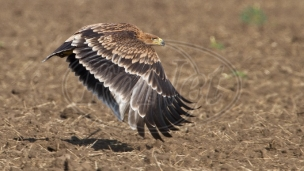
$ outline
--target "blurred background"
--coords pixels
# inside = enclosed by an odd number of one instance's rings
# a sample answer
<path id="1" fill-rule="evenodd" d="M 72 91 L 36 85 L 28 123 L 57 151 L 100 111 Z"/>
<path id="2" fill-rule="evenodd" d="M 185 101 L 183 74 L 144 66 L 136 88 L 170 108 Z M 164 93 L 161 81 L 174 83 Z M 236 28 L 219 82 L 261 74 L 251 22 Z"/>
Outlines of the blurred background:
<path id="1" fill-rule="evenodd" d="M 65 168 L 65 162 L 71 170 L 117 169 L 122 170 L 191 170 L 212 169 L 216 170 L 267 169 L 303 170 L 304 120 L 303 92 L 304 84 L 303 56 L 304 38 L 304 1 L 300 0 L 285 1 L 281 0 L 255 1 L 250 0 L 212 1 L 177 1 L 165 0 L 161 1 L 119 0 L 88 1 L 82 0 L 25 1 L 21 0 L 8 1 L 0 0 L 0 58 L 1 62 L 0 73 L 0 112 L 2 116 L 0 123 L 0 168 L 7 170 L 17 170 L 38 168 L 47 170 Z M 45 63 L 40 62 L 83 25 L 102 23 L 131 23 L 145 31 L 157 35 L 165 40 L 174 40 L 202 46 L 222 55 L 237 69 L 235 73 L 226 73 L 226 79 L 237 76 L 242 79 L 242 95 L 235 105 L 221 117 L 212 122 L 204 122 L 216 107 L 202 103 L 202 108 L 194 112 L 194 123 L 182 127 L 180 132 L 173 132 L 173 138 L 165 139 L 165 143 L 153 140 L 150 135 L 142 139 L 124 123 L 120 123 L 100 102 L 91 101 L 92 97 L 82 98 L 83 103 L 92 103 L 93 108 L 86 104 L 85 116 L 73 109 L 67 101 L 63 92 L 63 81 L 68 70 L 64 59 L 53 58 Z M 169 55 L 165 47 L 156 48 L 167 73 L 172 79 L 177 65 L 172 63 L 174 56 Z M 219 64 L 192 51 L 191 56 L 202 73 L 209 68 L 212 72 Z M 72 74 L 67 84 L 75 87 L 68 93 L 73 94 L 83 87 Z M 235 92 L 233 86 L 222 91 Z M 231 98 L 225 98 L 226 102 L 230 102 Z"/>

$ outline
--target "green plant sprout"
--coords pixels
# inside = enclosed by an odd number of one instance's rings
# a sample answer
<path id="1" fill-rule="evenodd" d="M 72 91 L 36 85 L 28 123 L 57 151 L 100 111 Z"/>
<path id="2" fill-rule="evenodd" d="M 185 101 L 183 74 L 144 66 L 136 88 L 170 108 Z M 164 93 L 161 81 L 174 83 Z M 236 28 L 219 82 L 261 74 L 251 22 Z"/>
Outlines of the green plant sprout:
<path id="1" fill-rule="evenodd" d="M 4 42 L 0 41 L 0 48 L 4 48 Z"/>
<path id="2" fill-rule="evenodd" d="M 253 5 L 255 6 L 250 6 L 243 10 L 243 11 L 240 16 L 243 23 L 254 25 L 261 26 L 265 23 L 267 18 L 265 14 L 262 9 L 260 9 L 259 5 Z"/>
<path id="3" fill-rule="evenodd" d="M 211 35 L 210 39 L 210 43 L 211 47 L 212 47 L 216 49 L 221 49 L 219 50 L 224 49 L 224 45 L 222 43 L 218 43 L 213 35 L 212 37 Z"/>
<path id="4" fill-rule="evenodd" d="M 229 79 L 233 77 L 237 76 L 241 78 L 247 78 L 247 73 L 242 71 L 236 71 L 234 72 L 230 73 L 232 74 L 223 73 L 222 76 L 227 79 Z"/>
<path id="5" fill-rule="evenodd" d="M 247 76 L 247 74 L 245 72 L 241 71 L 236 71 L 232 73 L 232 75 L 241 77 L 242 78 L 246 78 Z"/>

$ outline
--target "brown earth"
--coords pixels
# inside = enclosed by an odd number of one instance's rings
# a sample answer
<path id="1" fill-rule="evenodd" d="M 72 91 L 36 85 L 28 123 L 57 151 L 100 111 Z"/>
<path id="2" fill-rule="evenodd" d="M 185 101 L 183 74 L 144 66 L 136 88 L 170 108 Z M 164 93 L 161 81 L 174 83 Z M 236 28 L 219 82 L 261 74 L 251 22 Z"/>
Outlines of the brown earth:
<path id="1" fill-rule="evenodd" d="M 303 67 L 304 61 L 303 53 L 304 43 L 304 0 L 285 1 L 281 0 L 257 1 L 219 1 L 172 1 L 168 0 L 160 1 L 87 1 L 79 0 L 59 1 L 20 0 L 10 1 L 0 0 L 0 58 L 2 62 L 0 70 L 0 111 L 1 115 L 0 126 L 0 170 L 159 170 L 295 170 L 304 170 L 304 71 Z M 165 138 L 165 142 L 156 141 L 149 134 L 143 139 L 125 123 L 117 120 L 111 111 L 84 89 L 73 74 L 69 73 L 64 59 L 54 58 L 44 63 L 40 62 L 78 29 L 86 24 L 109 22 L 118 23 L 123 22 L 135 24 L 143 30 L 158 35 L 164 39 L 186 42 L 208 48 L 220 54 L 232 64 L 241 75 L 242 87 L 238 88 L 238 83 L 226 63 L 187 46 L 183 50 L 189 54 L 191 60 L 171 48 L 174 43 L 167 42 L 168 46 L 156 48 L 162 60 L 163 65 L 169 77 L 183 95 L 196 102 L 201 108 L 193 112 L 194 118 L 190 118 L 193 123 L 184 125 L 179 132 L 172 132 L 173 138 Z M 240 13 L 249 6 L 260 6 L 268 18 L 263 26 L 248 25 L 240 21 Z M 212 36 L 225 47 L 221 50 L 211 47 L 210 40 Z M 216 114 L 227 106 L 231 108 L 215 118 Z M 238 100 L 232 101 L 240 90 L 242 94 Z M 200 75 L 192 75 L 196 66 Z"/>

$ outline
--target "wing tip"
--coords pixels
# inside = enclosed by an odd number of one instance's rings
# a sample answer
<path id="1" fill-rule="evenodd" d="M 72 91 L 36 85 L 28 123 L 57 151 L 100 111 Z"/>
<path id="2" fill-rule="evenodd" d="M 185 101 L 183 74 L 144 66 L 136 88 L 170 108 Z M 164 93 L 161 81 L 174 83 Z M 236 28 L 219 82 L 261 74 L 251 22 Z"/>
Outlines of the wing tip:
<path id="1" fill-rule="evenodd" d="M 52 54 L 48 56 L 43 60 L 41 61 L 42 63 L 47 61 L 49 59 L 56 55 L 57 54 L 52 53 Z"/>
<path id="2" fill-rule="evenodd" d="M 76 47 L 74 47 L 70 44 L 73 42 L 69 41 L 64 42 L 61 46 L 60 46 L 50 55 L 45 58 L 42 62 L 44 62 L 53 57 L 53 56 L 57 56 L 62 57 L 69 56 L 72 52 L 72 50 Z"/>

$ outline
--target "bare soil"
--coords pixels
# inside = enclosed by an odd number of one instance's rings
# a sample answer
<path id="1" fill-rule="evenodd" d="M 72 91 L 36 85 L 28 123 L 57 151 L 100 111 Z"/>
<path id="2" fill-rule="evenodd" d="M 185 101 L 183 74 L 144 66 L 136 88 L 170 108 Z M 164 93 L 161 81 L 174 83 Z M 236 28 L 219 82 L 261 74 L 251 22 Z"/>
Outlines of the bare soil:
<path id="1" fill-rule="evenodd" d="M 37 0 L 26 1 L 22 0 L 9 1 L 1 0 L 0 11 L 0 58 L 1 62 L 0 73 L 0 170 L 167 170 L 304 170 L 304 52 L 304 1 L 300 0 L 287 1 L 281 0 L 255 1 L 243 0 L 219 1 L 172 1 L 168 0 L 158 1 L 114 1 L 110 0 L 98 1 L 68 0 L 41 1 Z M 165 40 L 173 40 L 186 42 L 208 48 L 221 55 L 235 67 L 238 72 L 242 73 L 242 86 L 239 90 L 234 77 L 224 63 L 190 48 L 184 48 L 196 65 L 188 61 L 185 65 L 181 66 L 187 59 L 168 46 L 156 48 L 167 74 L 179 91 L 188 98 L 197 102 L 201 108 L 192 112 L 195 117 L 189 119 L 194 122 L 185 125 L 178 131 L 172 133 L 173 138 L 165 138 L 165 143 L 153 139 L 149 133 L 143 139 L 124 122 L 119 122 L 111 112 L 78 82 L 77 78 L 70 73 L 64 59 L 54 58 L 44 63 L 40 62 L 81 26 L 100 22 L 133 23 L 143 30 L 157 35 Z M 266 23 L 260 27 L 243 23 L 240 19 L 241 12 L 249 6 L 259 6 L 265 13 L 267 17 Z M 214 118 L 223 107 L 229 105 L 238 91 L 242 94 L 223 114 Z M 212 36 L 223 45 L 223 49 L 214 48 L 209 44 Z M 222 96 L 213 103 L 206 98 L 209 92 L 213 92 L 212 97 L 217 97 L 217 89 Z M 208 87 L 213 72 L 223 79 L 216 85 L 216 80 Z M 191 75 L 195 66 L 199 69 L 200 78 Z M 225 67 L 220 73 L 215 70 L 221 66 Z M 179 76 L 175 75 L 178 71 L 182 72 Z M 193 82 L 185 81 L 190 77 Z"/>

